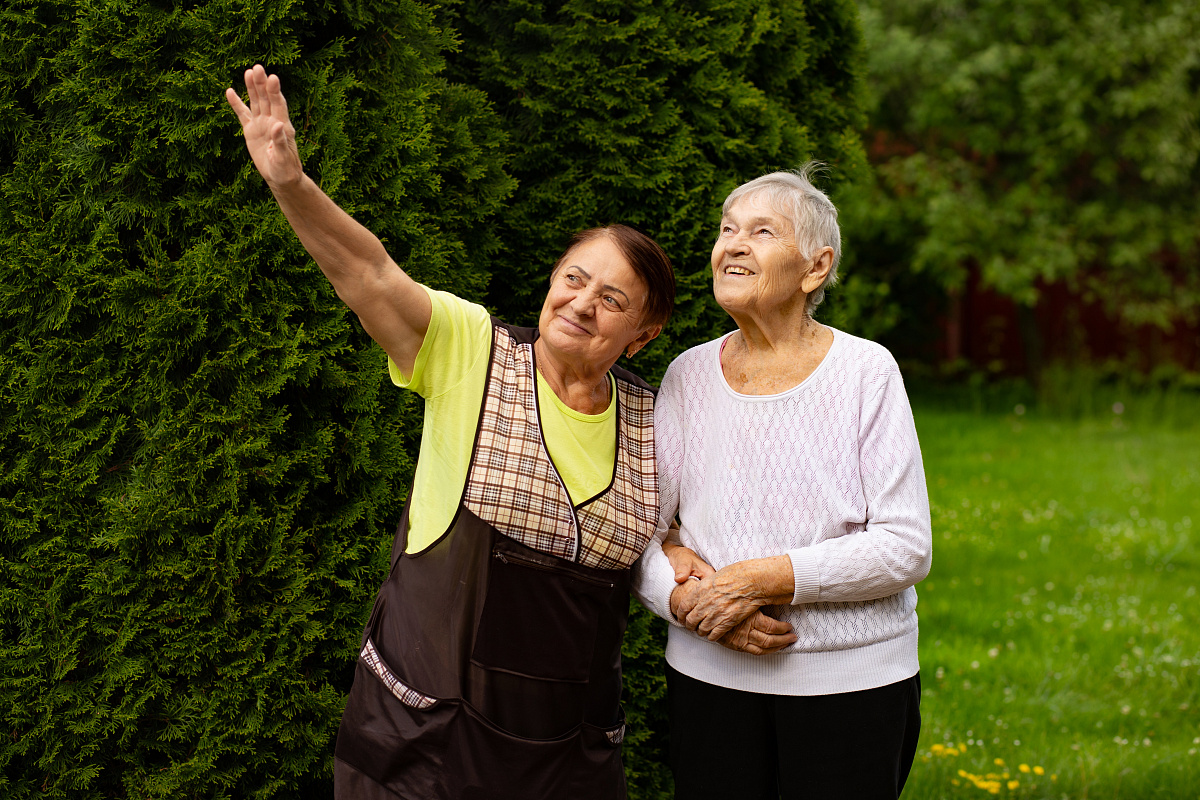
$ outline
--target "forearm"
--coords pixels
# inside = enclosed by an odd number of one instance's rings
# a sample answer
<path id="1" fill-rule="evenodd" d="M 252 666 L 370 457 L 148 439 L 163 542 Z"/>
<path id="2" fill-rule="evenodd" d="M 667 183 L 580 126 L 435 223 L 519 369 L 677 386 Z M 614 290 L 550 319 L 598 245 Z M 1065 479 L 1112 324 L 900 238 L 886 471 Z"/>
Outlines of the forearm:
<path id="1" fill-rule="evenodd" d="M 794 592 L 794 579 L 791 559 L 786 554 L 771 557 L 741 561 L 719 570 L 713 577 L 713 588 L 741 598 L 757 607 L 790 603 Z"/>
<path id="2" fill-rule="evenodd" d="M 632 591 L 637 598 L 647 609 L 670 622 L 678 624 L 671 607 L 674 589 L 677 585 L 674 579 L 674 571 L 661 546 L 665 531 L 660 531 L 658 535 L 652 537 L 645 551 L 634 565 L 632 577 Z"/>
<path id="3" fill-rule="evenodd" d="M 378 238 L 344 211 L 306 175 L 301 175 L 299 179 L 283 186 L 271 185 L 272 192 L 286 218 L 305 248 L 334 287 L 339 296 L 351 309 L 356 310 L 372 295 L 377 293 L 377 286 L 389 270 L 398 270 Z"/>

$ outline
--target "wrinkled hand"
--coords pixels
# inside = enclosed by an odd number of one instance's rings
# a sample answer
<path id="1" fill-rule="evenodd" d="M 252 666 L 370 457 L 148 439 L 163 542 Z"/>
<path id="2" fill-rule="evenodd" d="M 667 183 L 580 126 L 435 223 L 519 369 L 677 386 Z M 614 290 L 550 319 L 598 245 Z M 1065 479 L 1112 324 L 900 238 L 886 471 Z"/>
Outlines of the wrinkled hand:
<path id="1" fill-rule="evenodd" d="M 752 615 L 764 604 L 725 581 L 718 582 L 716 578 L 721 573 L 715 573 L 700 581 L 688 580 L 677 588 L 672 595 L 672 610 L 681 624 L 712 641 L 719 641 L 723 636 Z"/>
<path id="2" fill-rule="evenodd" d="M 713 567 L 703 560 L 691 549 L 667 539 L 663 541 L 662 548 L 674 571 L 676 583 L 681 583 L 692 577 L 702 579 L 715 573 Z"/>
<path id="3" fill-rule="evenodd" d="M 268 75 L 261 65 L 256 65 L 245 72 L 245 80 L 250 106 L 243 103 L 235 89 L 228 88 L 225 95 L 228 103 L 237 115 L 242 126 L 248 150 L 255 166 L 271 188 L 283 187 L 300 180 L 304 174 L 295 139 L 295 130 L 288 116 L 287 104 L 277 75 Z"/>
<path id="4" fill-rule="evenodd" d="M 788 588 L 792 583 L 791 562 L 786 555 L 738 562 L 729 565 L 699 581 L 686 580 L 676 588 L 671 597 L 672 612 L 683 625 L 712 641 L 718 641 L 763 606 L 788 603 L 792 600 Z"/>
<path id="5" fill-rule="evenodd" d="M 768 655 L 776 653 L 794 643 L 797 638 L 791 625 L 768 616 L 759 610 L 733 628 L 717 642 L 727 648 L 757 655 Z"/>

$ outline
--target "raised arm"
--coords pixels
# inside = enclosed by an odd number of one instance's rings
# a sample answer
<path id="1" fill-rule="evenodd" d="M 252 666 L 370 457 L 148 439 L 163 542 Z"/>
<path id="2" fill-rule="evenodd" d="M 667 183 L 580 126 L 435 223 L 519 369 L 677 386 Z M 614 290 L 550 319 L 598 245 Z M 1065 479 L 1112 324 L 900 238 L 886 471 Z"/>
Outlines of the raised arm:
<path id="1" fill-rule="evenodd" d="M 368 334 L 387 352 L 405 374 L 411 374 L 432 315 L 432 305 L 427 293 L 390 258 L 379 239 L 336 205 L 303 171 L 279 78 L 256 65 L 244 73 L 249 103 L 245 104 L 233 88 L 226 89 L 226 99 L 240 120 L 251 159 L 268 185 L 293 230 L 346 305 L 356 313 Z"/>

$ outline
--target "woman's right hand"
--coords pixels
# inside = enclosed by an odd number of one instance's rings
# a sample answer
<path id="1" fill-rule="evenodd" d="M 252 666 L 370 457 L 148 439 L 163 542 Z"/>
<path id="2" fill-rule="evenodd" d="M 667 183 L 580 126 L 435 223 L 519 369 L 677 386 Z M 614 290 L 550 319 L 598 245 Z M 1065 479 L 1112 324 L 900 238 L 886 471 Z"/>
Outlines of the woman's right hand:
<path id="1" fill-rule="evenodd" d="M 268 75 L 262 65 L 256 65 L 244 73 L 249 103 L 248 107 L 233 88 L 227 88 L 225 95 L 228 103 L 237 115 L 242 127 L 247 147 L 254 165 L 272 189 L 285 187 L 300 180 L 304 174 L 296 143 L 295 131 L 288 114 L 287 104 L 277 75 Z"/>
<path id="2" fill-rule="evenodd" d="M 778 652 L 794 643 L 798 639 L 791 625 L 768 616 L 759 610 L 726 633 L 717 643 L 727 648 L 756 655 L 769 655 Z"/>

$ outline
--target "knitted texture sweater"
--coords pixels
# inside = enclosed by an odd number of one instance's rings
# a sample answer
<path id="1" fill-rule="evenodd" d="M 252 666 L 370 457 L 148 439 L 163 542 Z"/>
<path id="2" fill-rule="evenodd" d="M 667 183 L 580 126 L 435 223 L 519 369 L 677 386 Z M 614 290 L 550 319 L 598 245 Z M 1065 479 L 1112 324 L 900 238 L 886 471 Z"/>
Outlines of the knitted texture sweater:
<path id="1" fill-rule="evenodd" d="M 674 669 L 699 680 L 733 689 L 772 694 L 821 695 L 875 688 L 911 677 L 918 671 L 916 585 L 930 569 L 932 540 L 927 490 L 913 417 L 898 367 L 888 351 L 875 343 L 835 330 L 833 345 L 817 369 L 800 384 L 778 395 L 742 395 L 729 388 L 719 364 L 724 337 L 688 350 L 670 364 L 656 403 L 655 430 L 661 505 L 659 532 L 635 567 L 633 589 L 643 604 L 671 623 L 666 657 Z M 727 649 L 681 627 L 670 612 L 670 595 L 676 584 L 660 543 L 678 512 L 681 542 L 717 569 L 739 561 L 788 554 L 796 583 L 792 605 L 766 607 L 765 612 L 792 625 L 799 639 L 780 653 L 760 657 Z"/>

